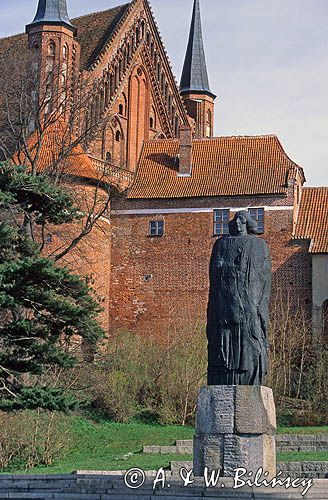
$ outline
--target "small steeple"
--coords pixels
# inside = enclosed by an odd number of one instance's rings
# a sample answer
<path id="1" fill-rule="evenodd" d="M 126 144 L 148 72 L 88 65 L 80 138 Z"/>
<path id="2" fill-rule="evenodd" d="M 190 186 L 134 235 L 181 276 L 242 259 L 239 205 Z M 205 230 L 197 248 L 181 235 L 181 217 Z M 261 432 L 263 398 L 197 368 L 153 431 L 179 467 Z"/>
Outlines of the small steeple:
<path id="1" fill-rule="evenodd" d="M 180 91 L 182 94 L 189 93 L 197 93 L 208 94 L 213 97 L 215 97 L 210 90 L 203 43 L 201 19 L 199 0 L 194 0 L 193 11 L 188 44 L 182 74 L 180 85 Z"/>
<path id="2" fill-rule="evenodd" d="M 180 90 L 188 115 L 193 120 L 194 138 L 204 138 L 213 136 L 214 126 L 214 102 L 216 97 L 210 90 L 206 64 L 203 41 L 199 0 L 194 0 L 193 11 L 188 43 L 180 85 Z"/>
<path id="3" fill-rule="evenodd" d="M 39 0 L 36 14 L 32 22 L 25 27 L 28 33 L 29 29 L 39 25 L 60 25 L 72 30 L 75 35 L 76 29 L 71 23 L 68 14 L 66 0 Z"/>

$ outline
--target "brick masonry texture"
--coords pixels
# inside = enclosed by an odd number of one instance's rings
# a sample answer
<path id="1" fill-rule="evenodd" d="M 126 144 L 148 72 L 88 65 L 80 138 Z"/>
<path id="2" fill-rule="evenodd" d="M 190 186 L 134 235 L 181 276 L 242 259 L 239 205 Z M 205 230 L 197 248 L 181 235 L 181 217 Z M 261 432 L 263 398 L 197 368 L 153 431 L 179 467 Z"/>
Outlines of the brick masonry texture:
<path id="1" fill-rule="evenodd" d="M 143 333 L 149 332 L 166 335 L 169 328 L 178 330 L 182 321 L 192 324 L 196 321 L 205 322 L 208 293 L 208 269 L 211 250 L 215 240 L 213 236 L 213 212 L 203 213 L 179 213 L 161 214 L 161 208 L 206 207 L 218 208 L 223 207 L 270 206 L 289 205 L 288 197 L 261 197 L 172 200 L 162 200 L 157 204 L 149 200 L 127 201 L 123 197 L 112 199 L 112 259 L 111 266 L 110 322 L 113 329 L 122 327 Z M 306 308 L 311 302 L 311 264 L 307 243 L 297 244 L 291 241 L 293 210 L 265 211 L 265 233 L 261 237 L 265 238 L 270 247 L 273 271 L 273 286 L 272 301 L 278 296 L 285 296 L 289 292 L 289 299 L 297 304 L 299 297 Z M 164 220 L 165 226 L 163 237 L 149 237 L 149 224 L 150 220 Z M 156 213 L 147 215 L 125 215 L 115 214 L 116 210 L 141 209 L 157 207 Z"/>
<path id="2" fill-rule="evenodd" d="M 22 34 L 0 40 L 0 63 L 23 56 L 36 40 L 40 45 L 40 58 L 46 57 L 49 40 L 55 34 L 57 63 L 62 64 L 61 56 L 64 42 L 68 44 L 72 75 L 80 72 L 81 78 L 93 83 L 99 93 L 93 99 L 95 107 L 86 111 L 86 115 L 100 121 L 106 117 L 104 129 L 90 142 L 86 155 L 80 151 L 68 173 L 76 176 L 72 185 L 75 193 L 80 192 L 90 206 L 94 188 L 90 179 L 95 179 L 94 165 L 109 157 L 114 166 L 129 169 L 131 176 L 135 172 L 144 141 L 150 157 L 145 159 L 145 166 L 139 164 L 140 179 L 126 195 L 119 195 L 113 187 L 110 212 L 64 261 L 75 271 L 90 276 L 104 308 L 101 318 L 102 326 L 111 333 L 119 328 L 162 338 L 171 334 L 180 335 L 184 324 L 205 323 L 208 291 L 208 266 L 213 242 L 213 208 L 272 207 L 283 209 L 265 212 L 265 237 L 270 247 L 273 266 L 273 287 L 272 300 L 287 300 L 311 310 L 311 260 L 308 240 L 292 240 L 294 227 L 297 219 L 304 175 L 302 169 L 286 156 L 277 136 L 216 138 L 204 139 L 208 131 L 208 110 L 212 111 L 210 127 L 213 131 L 214 114 L 212 98 L 197 96 L 204 102 L 195 106 L 203 111 L 196 113 L 188 95 L 184 106 L 148 2 L 136 0 L 128 4 L 72 20 L 77 29 L 77 38 L 72 38 L 72 32 L 57 27 L 33 28 L 29 37 Z M 174 157 L 179 151 L 179 128 L 194 130 L 194 179 L 178 179 Z M 46 252 L 67 242 L 77 234 L 78 227 L 50 228 L 54 240 Z M 165 228 L 163 237 L 149 237 L 150 220 L 164 220 Z M 210 209 L 208 213 L 161 213 L 161 209 L 187 209 Z M 146 199 L 127 199 L 133 193 L 140 198 L 152 184 L 167 199 L 158 199 L 153 188 Z M 156 214 L 148 215 L 119 214 L 119 210 L 135 210 L 153 209 Z M 49 140 L 43 155 L 45 166 L 54 149 Z M 77 175 L 89 181 L 77 180 Z M 179 187 L 184 186 L 183 194 Z"/>
<path id="3" fill-rule="evenodd" d="M 77 246 L 73 249 L 59 261 L 60 265 L 68 266 L 72 271 L 82 276 L 87 278 L 94 289 L 100 301 L 100 304 L 103 309 L 99 317 L 100 323 L 107 333 L 109 326 L 109 317 L 108 312 L 109 306 L 110 284 L 110 267 L 111 253 L 110 245 L 111 241 L 110 236 L 110 221 L 107 214 L 103 214 L 105 215 L 99 220 L 90 233 L 81 239 Z M 83 227 L 84 220 L 68 225 L 52 226 L 47 229 L 47 235 L 51 235 L 51 244 L 46 244 L 45 251 L 48 254 L 54 253 L 58 254 L 71 243 L 73 239 L 79 235 Z M 78 206 L 87 213 L 92 205 L 94 200 L 96 188 L 78 179 L 71 178 L 70 182 L 66 182 L 65 186 Z M 104 191 L 98 190 L 96 196 L 98 201 L 97 204 L 100 208 L 103 202 L 107 199 L 107 195 Z"/>

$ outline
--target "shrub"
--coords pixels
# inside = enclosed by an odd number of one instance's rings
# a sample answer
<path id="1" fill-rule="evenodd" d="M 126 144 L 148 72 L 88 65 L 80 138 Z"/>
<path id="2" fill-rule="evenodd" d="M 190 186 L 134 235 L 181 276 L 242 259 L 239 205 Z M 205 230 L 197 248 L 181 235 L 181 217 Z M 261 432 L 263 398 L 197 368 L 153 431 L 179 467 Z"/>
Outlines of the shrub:
<path id="1" fill-rule="evenodd" d="M 0 412 L 0 470 L 4 471 L 13 468 L 21 468 L 30 469 L 34 467 L 42 465 L 46 466 L 50 465 L 56 460 L 64 455 L 69 446 L 69 437 L 66 418 L 57 412 L 35 411 L 24 410 L 10 413 Z"/>
<path id="2" fill-rule="evenodd" d="M 192 424 L 194 418 L 199 387 L 205 382 L 206 362 L 206 338 L 203 327 L 198 325 L 179 329 L 179 335 L 173 335 L 160 342 L 151 338 L 134 335 L 124 332 L 118 332 L 111 340 L 106 353 L 99 357 L 94 365 L 88 365 L 81 368 L 75 387 L 79 389 L 80 398 L 88 398 L 93 409 L 118 422 L 125 422 L 135 417 L 149 421 L 154 421 L 164 424 Z"/>
<path id="3" fill-rule="evenodd" d="M 327 424 L 328 406 L 328 347 L 326 342 L 313 338 L 311 323 L 308 318 L 308 314 L 297 304 L 292 304 L 287 295 L 286 297 L 275 297 L 271 311 L 270 334 L 270 366 L 267 385 L 272 387 L 276 402 L 278 419 L 280 423 L 294 426 L 319 425 Z"/>

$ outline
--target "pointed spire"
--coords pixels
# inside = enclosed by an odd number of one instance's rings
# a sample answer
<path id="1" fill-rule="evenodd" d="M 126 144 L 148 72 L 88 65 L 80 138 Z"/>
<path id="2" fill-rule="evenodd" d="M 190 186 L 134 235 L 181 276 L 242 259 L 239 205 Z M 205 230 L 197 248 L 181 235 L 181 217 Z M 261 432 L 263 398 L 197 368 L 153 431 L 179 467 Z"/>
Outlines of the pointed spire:
<path id="1" fill-rule="evenodd" d="M 52 25 L 63 25 L 68 28 L 76 32 L 76 28 L 71 24 L 68 14 L 66 0 L 39 0 L 36 14 L 31 24 L 27 25 L 26 29 L 32 28 L 37 25 L 45 24 Z"/>
<path id="2" fill-rule="evenodd" d="M 210 91 L 205 56 L 202 33 L 200 6 L 199 0 L 194 0 L 193 11 L 188 44 L 182 74 L 180 85 L 180 92 L 185 93 L 196 92 L 209 94 L 213 96 L 212 92 Z"/>

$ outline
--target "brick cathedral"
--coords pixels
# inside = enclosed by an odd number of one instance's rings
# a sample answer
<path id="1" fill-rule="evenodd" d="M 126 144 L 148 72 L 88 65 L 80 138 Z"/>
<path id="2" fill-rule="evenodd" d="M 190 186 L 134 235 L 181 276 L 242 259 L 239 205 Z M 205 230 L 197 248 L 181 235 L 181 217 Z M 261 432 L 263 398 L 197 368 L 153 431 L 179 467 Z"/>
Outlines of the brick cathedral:
<path id="1" fill-rule="evenodd" d="M 304 170 L 287 156 L 278 138 L 274 135 L 213 137 L 215 96 L 210 87 L 204 51 L 199 0 L 194 0 L 190 32 L 180 85 L 176 82 L 148 0 L 134 0 L 124 5 L 69 20 L 66 0 L 39 0 L 35 17 L 24 33 L 0 40 L 0 63 L 31 52 L 38 54 L 40 72 L 56 66 L 60 74 L 58 95 L 62 95 L 67 85 L 67 74 L 76 75 L 83 81 L 92 81 L 97 91 L 83 118 L 85 122 L 98 123 L 105 115 L 107 119 L 100 133 L 71 157 L 66 173 L 75 189 L 91 189 L 102 165 L 110 170 L 112 187 L 110 209 L 97 228 L 85 238 L 67 262 L 81 272 L 92 275 L 104 307 L 102 322 L 109 333 L 119 329 L 149 335 L 163 335 L 185 323 L 205 320 L 208 289 L 208 263 L 214 239 L 227 233 L 229 219 L 240 209 L 248 210 L 257 222 L 258 232 L 269 244 L 273 265 L 273 299 L 278 297 L 299 304 L 312 315 L 313 329 L 316 334 L 327 333 L 328 273 L 328 237 L 327 222 L 328 188 L 306 188 Z M 40 171 L 48 168 L 49 150 L 54 154 L 55 144 L 49 141 L 38 159 Z M 53 228 L 48 241 L 54 244 L 64 237 Z M 55 105 L 51 89 L 47 88 L 49 113 Z"/>

